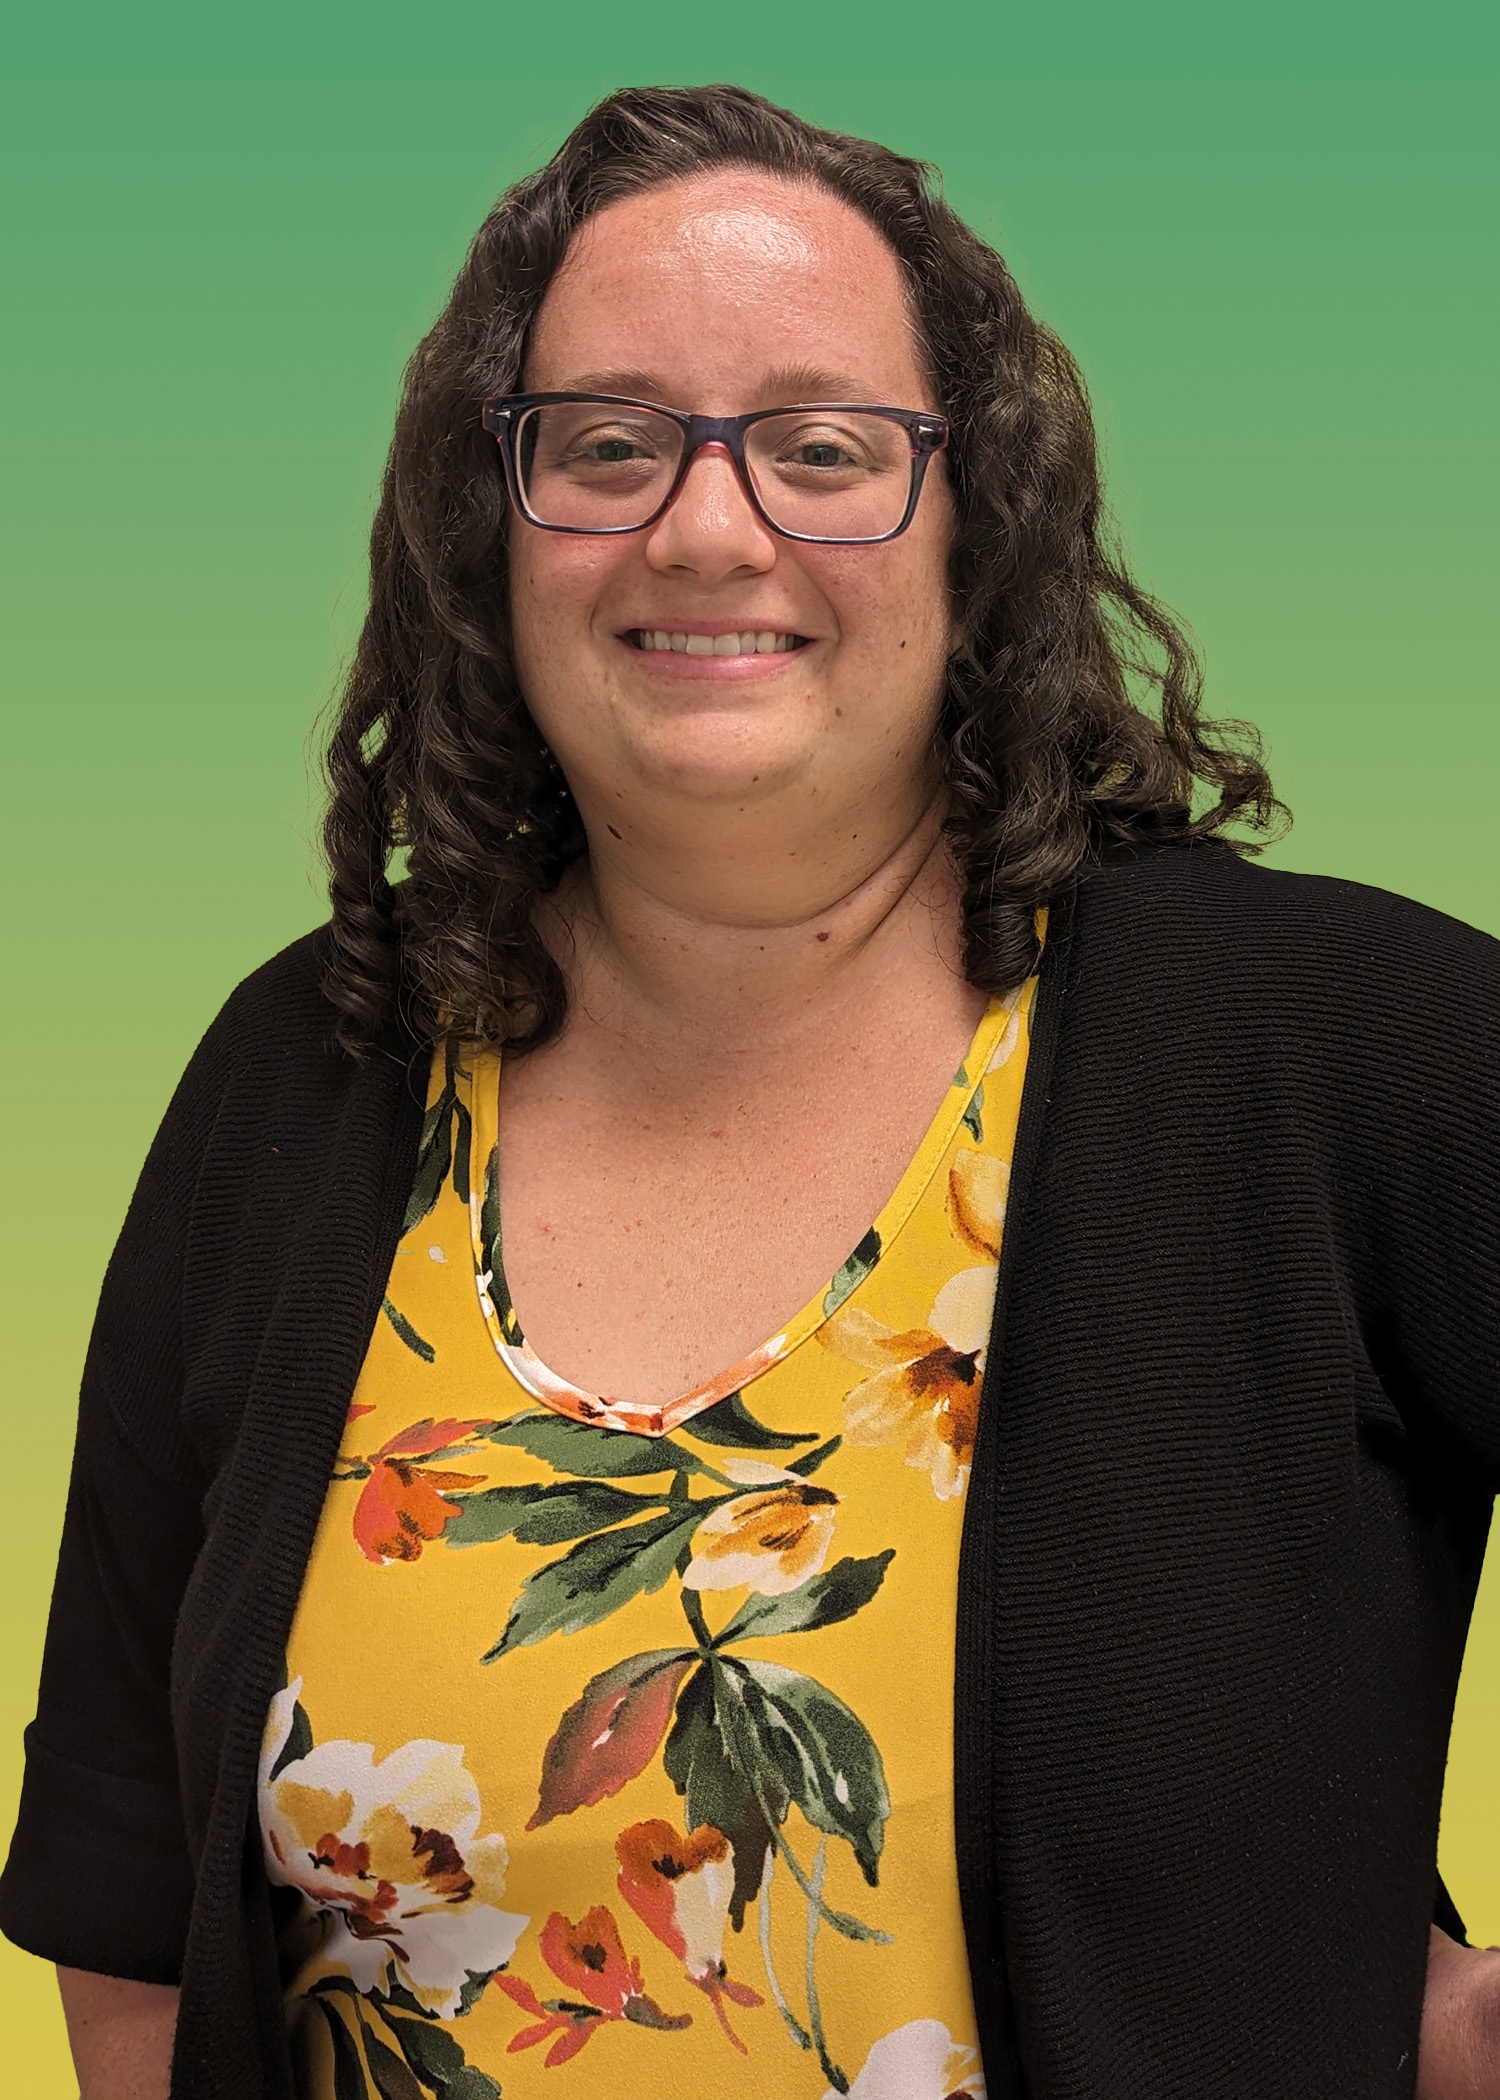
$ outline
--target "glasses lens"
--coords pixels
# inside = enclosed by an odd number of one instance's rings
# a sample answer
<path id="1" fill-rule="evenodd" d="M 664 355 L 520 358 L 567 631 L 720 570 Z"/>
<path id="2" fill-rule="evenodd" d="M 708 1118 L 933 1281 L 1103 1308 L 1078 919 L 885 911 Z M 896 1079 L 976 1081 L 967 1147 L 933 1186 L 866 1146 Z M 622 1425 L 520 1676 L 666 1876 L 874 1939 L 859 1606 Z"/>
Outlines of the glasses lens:
<path id="1" fill-rule="evenodd" d="M 671 485 L 681 454 L 683 433 L 677 424 L 646 409 L 597 401 L 546 404 L 526 410 L 516 431 L 515 454 L 525 507 L 543 524 L 586 530 L 630 529 L 641 524 L 661 505 Z"/>
<path id="2" fill-rule="evenodd" d="M 746 459 L 755 490 L 769 520 L 784 531 L 831 539 L 856 540 L 880 538 L 898 529 L 910 498 L 913 464 L 911 445 L 904 427 L 890 419 L 851 410 L 801 410 L 752 423 L 746 434 Z"/>

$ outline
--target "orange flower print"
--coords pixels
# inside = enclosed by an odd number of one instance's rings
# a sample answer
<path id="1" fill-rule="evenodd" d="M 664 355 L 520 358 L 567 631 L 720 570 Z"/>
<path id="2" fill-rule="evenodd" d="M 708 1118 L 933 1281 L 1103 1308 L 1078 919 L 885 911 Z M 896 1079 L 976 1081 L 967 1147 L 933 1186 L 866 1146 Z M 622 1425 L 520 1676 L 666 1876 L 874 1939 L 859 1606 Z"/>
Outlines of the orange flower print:
<path id="1" fill-rule="evenodd" d="M 480 1485 L 484 1476 L 437 1470 L 429 1461 L 488 1425 L 482 1421 L 426 1419 L 400 1432 L 367 1457 L 344 1461 L 356 1469 L 344 1478 L 359 1477 L 359 1469 L 368 1469 L 368 1476 L 353 1515 L 354 1538 L 367 1559 L 380 1564 L 418 1560 L 424 1545 L 440 1537 L 445 1526 L 460 1510 L 445 1498 L 447 1491 Z"/>
<path id="2" fill-rule="evenodd" d="M 689 1979 L 709 1996 L 724 2034 L 743 2055 L 745 2046 L 731 2026 L 724 2007 L 725 1998 L 744 2008 L 757 2008 L 765 2002 L 753 1989 L 730 1978 L 723 1957 L 723 1940 L 735 1883 L 735 1869 L 728 1838 L 708 1824 L 685 1837 L 664 1820 L 655 1819 L 628 1827 L 616 1840 L 620 1893 L 657 1939 L 684 1964 Z"/>
<path id="3" fill-rule="evenodd" d="M 837 1310 L 818 1332 L 819 1341 L 834 1354 L 874 1372 L 845 1395 L 846 1440 L 852 1445 L 870 1447 L 903 1440 L 907 1465 L 927 1470 L 940 1500 L 962 1494 L 971 1465 L 988 1338 L 991 1325 L 1009 1174 L 1008 1164 L 990 1155 L 964 1150 L 954 1160 L 949 1171 L 948 1214 L 957 1237 L 983 1260 L 952 1275 L 936 1295 L 928 1327 L 895 1332 L 853 1302 Z"/>
<path id="4" fill-rule="evenodd" d="M 677 2030 L 691 2025 L 691 2015 L 665 2014 L 645 1992 L 639 1961 L 626 1955 L 611 1911 L 596 1905 L 575 1925 L 559 1912 L 550 1915 L 539 1936 L 540 1950 L 546 1963 L 570 1995 L 542 2000 L 524 1979 L 508 1974 L 495 1975 L 492 1982 L 537 2023 L 520 2031 L 508 2043 L 508 2054 L 534 2047 L 555 2036 L 543 2062 L 551 2069 L 575 2057 L 604 2021 L 623 2021 L 660 2030 Z"/>
<path id="5" fill-rule="evenodd" d="M 825 1348 L 876 1373 L 850 1389 L 844 1400 L 846 1439 L 853 1446 L 873 1447 L 904 1440 L 906 1464 L 928 1471 L 937 1497 L 946 1500 L 963 1492 L 972 1460 L 989 1327 L 993 1311 L 996 1269 L 991 1265 L 959 1271 L 937 1294 L 929 1328 L 894 1332 L 854 1305 L 838 1312 L 819 1332 Z"/>
<path id="6" fill-rule="evenodd" d="M 832 1543 L 837 1495 L 785 1469 L 759 1461 L 731 1457 L 724 1460 L 722 1470 L 739 1485 L 765 1485 L 762 1493 L 744 1495 L 715 1509 L 695 1531 L 695 1555 L 681 1578 L 685 1587 L 697 1590 L 725 1590 L 745 1585 L 764 1595 L 778 1595 L 797 1588 L 822 1569 Z"/>

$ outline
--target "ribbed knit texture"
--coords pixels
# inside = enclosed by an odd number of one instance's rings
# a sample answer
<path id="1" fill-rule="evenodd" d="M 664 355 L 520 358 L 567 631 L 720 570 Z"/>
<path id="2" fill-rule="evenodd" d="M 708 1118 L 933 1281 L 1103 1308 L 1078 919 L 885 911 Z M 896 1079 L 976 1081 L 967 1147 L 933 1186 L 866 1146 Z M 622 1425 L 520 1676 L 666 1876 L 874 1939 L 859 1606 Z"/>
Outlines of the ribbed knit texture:
<path id="1" fill-rule="evenodd" d="M 1496 1094 L 1500 948 L 1472 930 L 1380 891 L 1276 873 L 1197 851 L 1160 854 L 1092 881 L 1054 946 L 1035 1081 L 1007 1233 L 1012 1254 L 976 1456 L 960 1611 L 958 1797 L 987 1879 L 970 1921 L 975 1959 L 994 1959 L 996 1923 L 1032 2100 L 1379 2100 L 1412 2093 L 1446 1737 L 1500 1461 L 1500 1110 Z M 1001 2021 L 986 2057 L 1004 2094 Z"/>
<path id="2" fill-rule="evenodd" d="M 960 1578 L 955 1770 L 961 1884 L 991 2100 L 1394 2100 L 1411 2092 L 1451 1704 L 1500 1466 L 1499 1113 L 1500 947 L 1462 925 L 1376 890 L 1254 869 L 1215 849 L 1171 849 L 1106 868 L 1052 919 L 1043 971 Z M 184 1984 L 173 2100 L 286 2100 L 269 1900 L 249 1826 L 257 1749 L 334 1453 L 394 1250 L 418 1135 L 423 1058 L 397 1038 L 359 1067 L 330 1050 L 315 936 L 247 979 L 208 1034 L 168 1111 L 107 1276 L 84 1384 L 75 1470 L 20 1822 L 0 1891 L 0 1928 L 25 1947 L 69 1965 Z"/>
<path id="3" fill-rule="evenodd" d="M 426 1077 L 426 1055 L 394 1038 L 358 1066 L 330 1046 L 332 1016 L 320 994 L 322 935 L 297 942 L 239 987 L 211 1028 L 169 1106 L 107 1273 L 81 1391 L 78 1448 L 17 1833 L 0 1891 L 0 1930 L 49 1959 L 117 1975 L 183 1983 L 172 2093 L 228 2100 L 290 2100 L 270 1912 L 251 1813 L 260 1738 L 348 1403 L 377 1312 L 409 1187 Z"/>

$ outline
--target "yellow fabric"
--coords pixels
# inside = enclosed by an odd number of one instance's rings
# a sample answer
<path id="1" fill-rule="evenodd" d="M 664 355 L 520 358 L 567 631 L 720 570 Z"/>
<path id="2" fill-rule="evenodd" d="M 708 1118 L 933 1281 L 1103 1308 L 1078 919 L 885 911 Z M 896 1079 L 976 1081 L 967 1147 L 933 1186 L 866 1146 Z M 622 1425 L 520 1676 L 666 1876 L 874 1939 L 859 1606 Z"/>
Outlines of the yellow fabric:
<path id="1" fill-rule="evenodd" d="M 670 1409 L 636 1410 L 557 1380 L 528 1350 L 503 1280 L 493 1146 L 502 1097 L 498 1058 L 451 1048 L 435 1058 L 417 1176 L 385 1303 L 356 1390 L 264 1740 L 259 1802 L 268 1868 L 286 1916 L 281 1943 L 303 2100 L 411 2100 L 412 2088 L 456 2100 L 606 2094 L 613 2100 L 821 2100 L 935 2100 L 983 2092 L 955 1871 L 952 1788 L 953 1641 L 961 1522 L 1027 1043 L 1031 987 L 989 1008 L 938 1115 L 877 1223 L 833 1279 L 767 1346 Z"/>

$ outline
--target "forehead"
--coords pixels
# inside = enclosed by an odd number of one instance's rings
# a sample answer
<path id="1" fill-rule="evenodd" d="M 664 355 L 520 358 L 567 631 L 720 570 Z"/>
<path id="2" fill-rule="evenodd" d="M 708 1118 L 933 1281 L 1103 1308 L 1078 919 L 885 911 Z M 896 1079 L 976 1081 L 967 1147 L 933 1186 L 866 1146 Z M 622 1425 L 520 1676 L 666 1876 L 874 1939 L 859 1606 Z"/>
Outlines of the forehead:
<path id="1" fill-rule="evenodd" d="M 751 170 L 727 169 L 656 188 L 606 207 L 580 227 L 542 305 L 528 349 L 524 384 L 529 388 L 640 392 L 713 414 L 767 405 L 762 396 L 808 399 L 831 389 L 785 381 L 839 380 L 833 395 L 936 408 L 923 368 L 901 266 L 887 242 L 860 213 L 825 191 Z"/>

